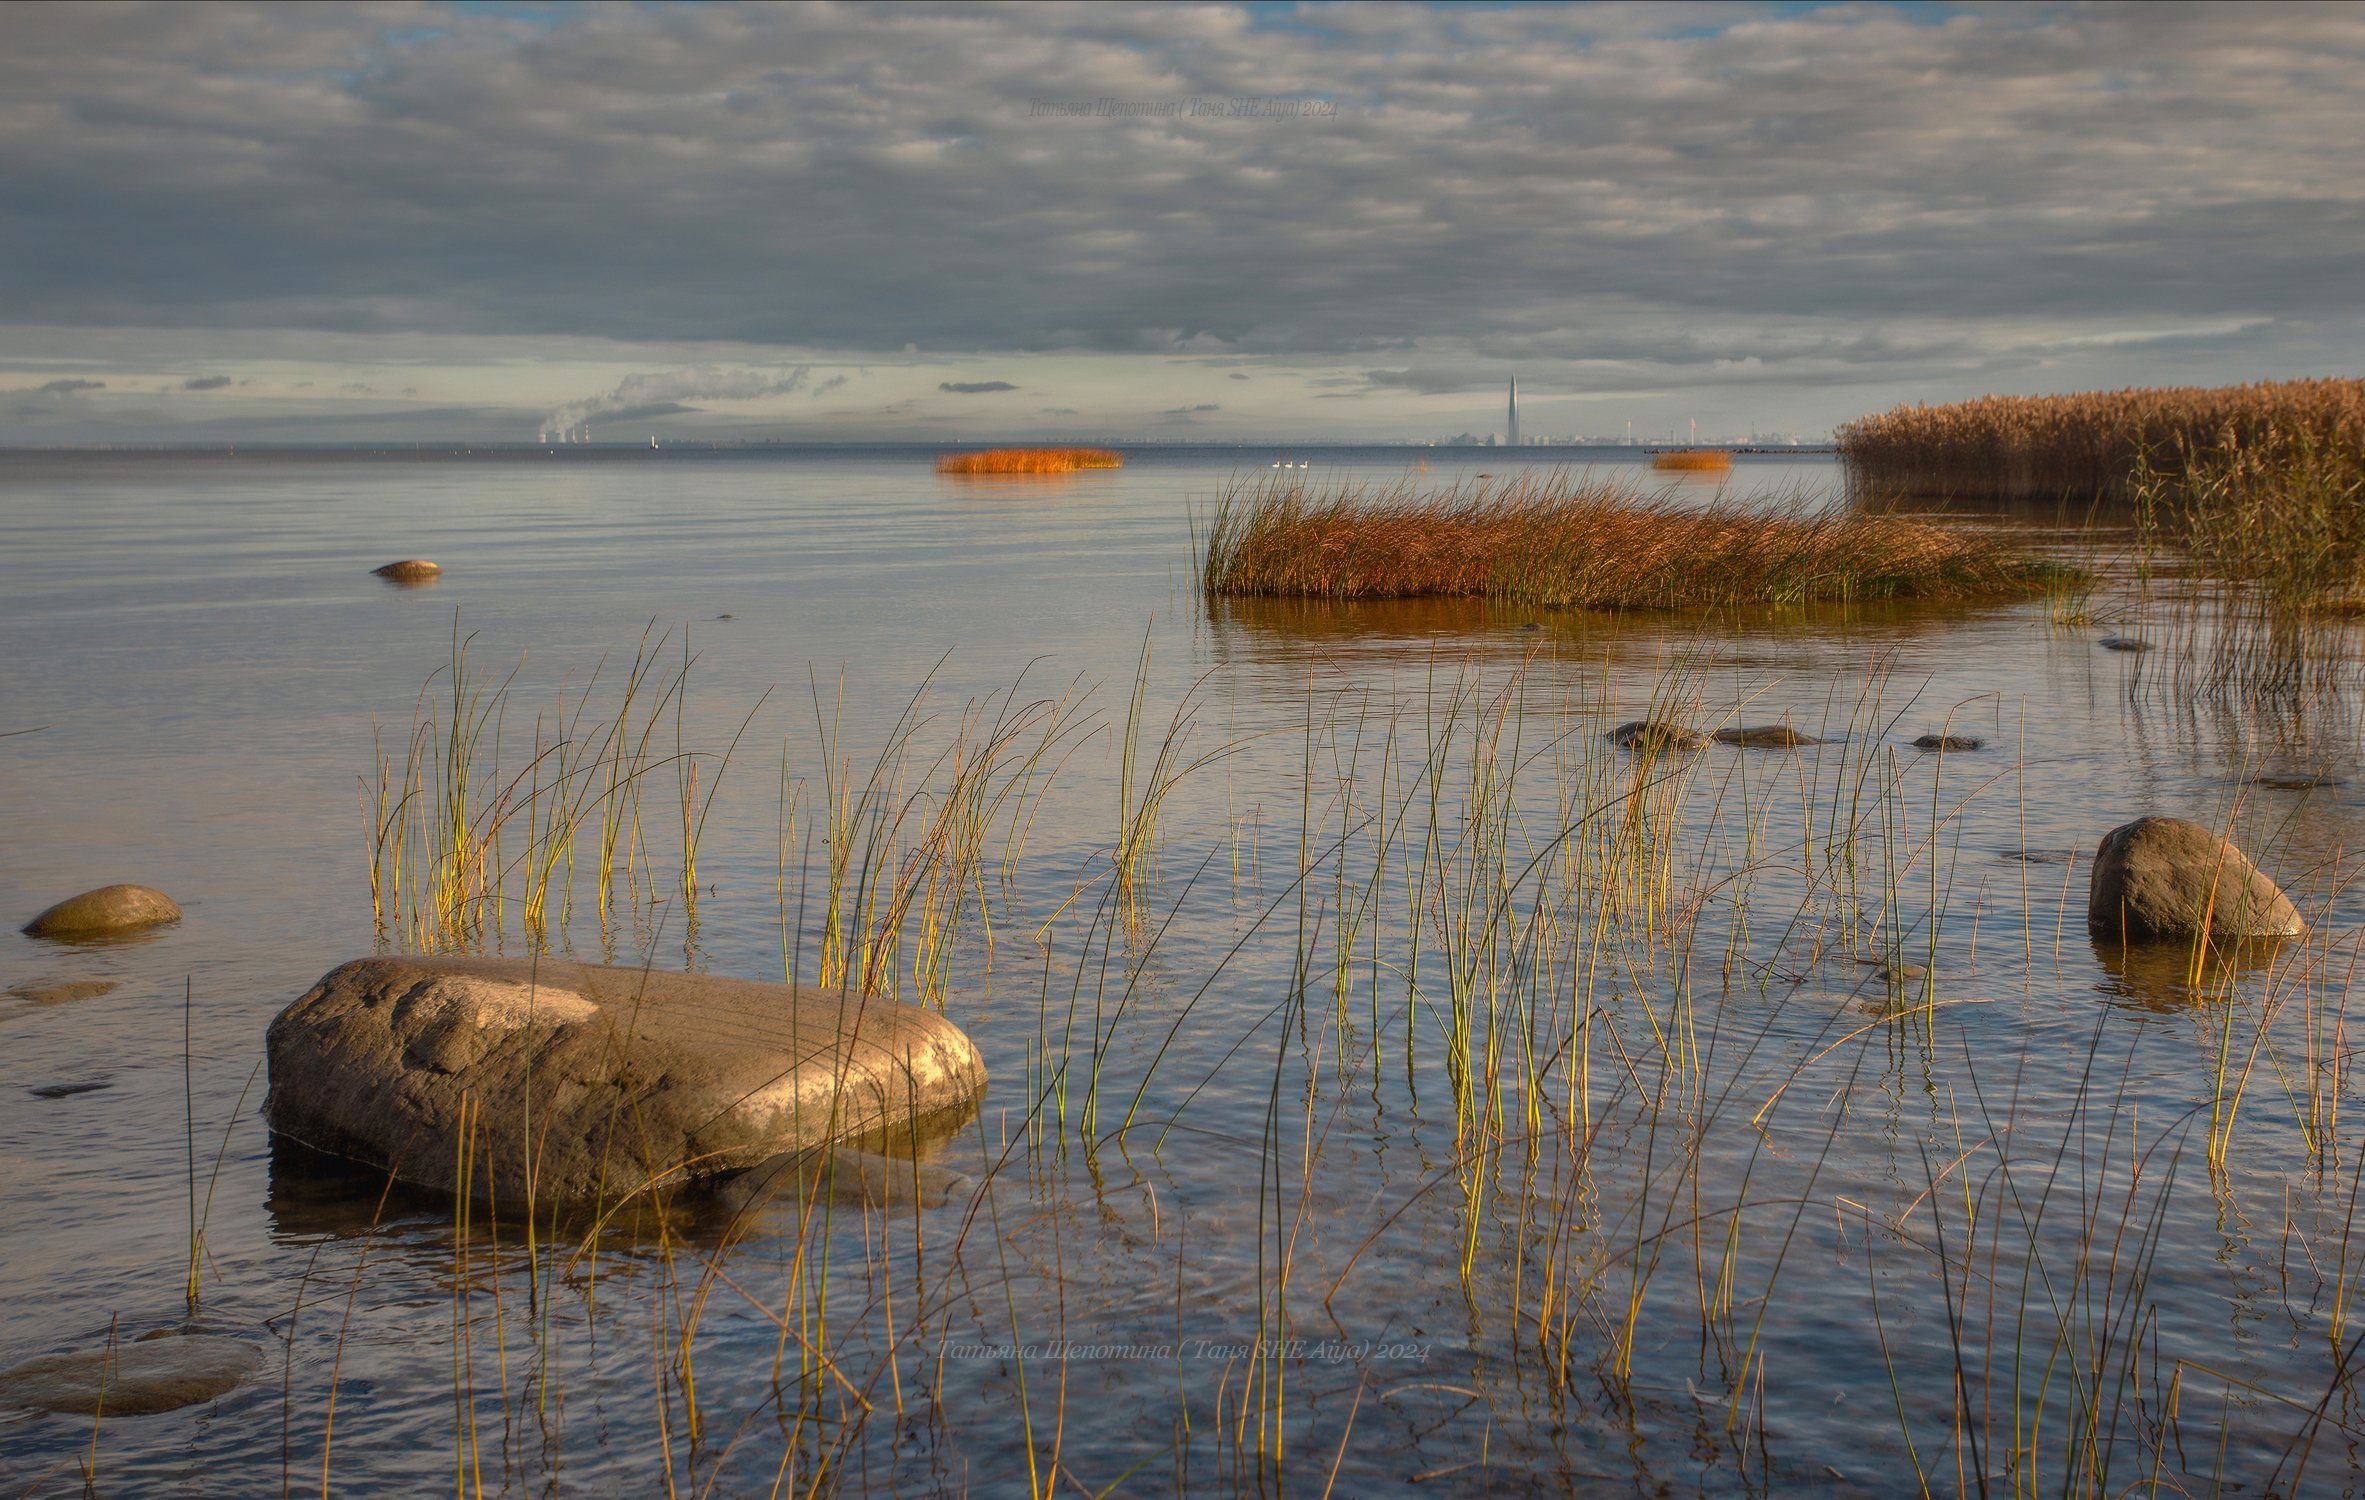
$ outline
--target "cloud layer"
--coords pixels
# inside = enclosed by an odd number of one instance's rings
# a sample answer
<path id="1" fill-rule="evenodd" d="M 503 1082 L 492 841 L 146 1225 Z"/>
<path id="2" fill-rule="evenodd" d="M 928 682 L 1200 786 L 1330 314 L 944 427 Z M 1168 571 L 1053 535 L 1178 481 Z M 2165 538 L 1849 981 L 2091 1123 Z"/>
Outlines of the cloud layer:
<path id="1" fill-rule="evenodd" d="M 1313 370 L 1296 399 L 1429 397 L 1496 387 L 1509 366 L 1538 397 L 1660 386 L 1859 390 L 1902 382 L 2045 386 L 2061 372 L 2161 369 L 2182 379 L 2304 372 L 2355 360 L 2365 193 L 2345 144 L 2365 137 L 2365 11 L 2337 6 L 2007 8 L 1998 10 L 1326 7 L 1273 23 L 1236 7 L 1023 8 L 817 6 L 586 8 L 542 16 L 431 7 L 11 7 L 0 36 L 0 325 L 241 330 L 732 344 L 801 352 L 1023 356 L 1072 351 Z M 729 395 L 707 367 L 615 390 L 579 414 Z M 1198 406 L 1198 387 L 1144 394 L 1145 415 Z M 948 394 L 1007 384 L 946 380 Z"/>

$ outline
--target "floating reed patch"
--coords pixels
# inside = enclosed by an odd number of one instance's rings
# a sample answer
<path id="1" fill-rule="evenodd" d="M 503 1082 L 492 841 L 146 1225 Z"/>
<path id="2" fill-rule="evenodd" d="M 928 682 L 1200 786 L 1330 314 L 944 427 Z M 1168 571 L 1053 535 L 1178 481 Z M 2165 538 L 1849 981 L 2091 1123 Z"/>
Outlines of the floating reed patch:
<path id="1" fill-rule="evenodd" d="M 1684 450 L 1654 454 L 1651 465 L 1655 470 L 1675 472 L 1726 472 L 1732 468 L 1731 454 L 1721 450 Z"/>
<path id="2" fill-rule="evenodd" d="M 1305 597 L 1336 600 L 1468 595 L 1527 606 L 1641 608 L 1782 604 L 1847 599 L 1962 599 L 2024 597 L 2075 581 L 2075 571 L 2023 552 L 1995 533 L 1892 515 L 1681 506 L 1668 494 L 1645 496 L 1602 483 L 1551 476 L 1421 495 L 1407 482 L 1373 491 L 1351 483 L 1325 489 L 1282 480 L 1235 486 L 1220 499 L 1205 537 L 1201 579 L 1208 595 Z"/>
<path id="3" fill-rule="evenodd" d="M 1119 451 L 1092 448 L 1005 448 L 941 454 L 936 462 L 938 473 L 964 475 L 999 474 L 1046 474 L 1121 467 L 1125 459 Z"/>
<path id="4" fill-rule="evenodd" d="M 2078 503 L 2133 500 L 2143 466 L 2178 473 L 2205 455 L 2348 454 L 2365 453 L 2365 379 L 2313 379 L 2213 388 L 2155 388 L 2041 397 L 1992 396 L 1962 403 L 1901 407 L 1847 423 L 1838 429 L 1839 450 L 1854 485 L 1871 494 Z"/>

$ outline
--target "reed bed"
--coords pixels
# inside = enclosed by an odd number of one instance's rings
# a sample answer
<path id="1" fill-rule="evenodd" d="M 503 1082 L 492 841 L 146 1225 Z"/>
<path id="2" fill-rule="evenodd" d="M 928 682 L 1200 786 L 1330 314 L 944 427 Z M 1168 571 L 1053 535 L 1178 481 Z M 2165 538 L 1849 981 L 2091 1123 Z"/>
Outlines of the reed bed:
<path id="1" fill-rule="evenodd" d="M 1730 504 L 1686 505 L 1670 494 L 1639 494 L 1613 483 L 1555 475 L 1423 494 L 1411 481 L 1373 488 L 1346 481 L 1325 489 L 1286 480 L 1235 484 L 1220 497 L 1202 536 L 1201 579 L 1208 596 L 1306 597 L 1332 601 L 1465 595 L 1529 608 L 1658 608 L 1737 607 L 1880 599 L 1970 600 L 2027 597 L 2074 582 L 2073 570 L 2022 551 L 1999 533 L 1905 517 L 1849 512 L 1812 514 L 1802 504 L 1771 510 Z"/>
<path id="2" fill-rule="evenodd" d="M 997 1069 L 987 1113 L 948 1140 L 878 1143 L 968 1174 L 936 1207 L 851 1196 L 821 1173 L 790 1174 L 760 1195 L 520 1216 L 464 1192 L 439 1207 L 349 1187 L 353 1223 L 320 1236 L 284 1328 L 286 1492 L 395 1488 L 348 1472 L 435 1436 L 400 1394 L 449 1354 L 445 1475 L 459 1495 L 1577 1490 L 1610 1472 L 1647 1491 L 2107 1496 L 2315 1491 L 2364 1443 L 2356 1366 L 2364 1138 L 2345 1023 L 2356 934 L 2323 925 L 2261 966 L 2127 963 L 2065 1020 L 2060 972 L 2083 958 L 2070 880 L 1980 851 L 2009 826 L 2018 767 L 1900 743 L 1922 724 L 2003 735 L 1992 705 L 1918 706 L 1878 655 L 1820 691 L 1792 696 L 1819 741 L 1795 754 L 1610 745 L 1602 730 L 1637 716 L 1706 727 L 1761 711 L 1696 642 L 1622 673 L 1605 659 L 1431 659 L 1395 682 L 1246 683 L 1265 727 L 1217 732 L 1201 680 L 1160 679 L 1146 641 L 1131 684 L 1032 694 L 1024 684 L 940 710 L 927 681 L 849 730 L 842 692 L 814 678 L 764 850 L 784 972 L 946 1005 Z M 493 771 L 506 674 L 489 677 L 456 644 L 410 870 L 506 870 L 521 892 L 550 856 L 525 827 L 597 827 L 594 801 L 665 766 L 672 782 L 649 825 L 698 829 L 727 751 L 699 734 L 663 637 L 636 653 L 636 686 L 534 738 L 529 786 L 583 780 L 558 822 L 522 821 L 535 853 L 468 856 L 527 768 Z M 424 1361 L 414 1281 L 449 1299 L 449 1327 Z M 432 768 L 458 724 L 469 769 L 455 813 Z M 569 943 L 563 887 L 544 896 L 548 944 Z M 434 939 L 490 944 L 496 914 Z M 666 757 L 632 748 L 660 708 Z"/>
<path id="3" fill-rule="evenodd" d="M 2267 382 L 2216 388 L 2143 388 L 2054 396 L 1991 396 L 1961 403 L 1905 406 L 1845 423 L 1836 434 L 1852 483 L 1869 495 L 2023 501 L 2079 506 L 2135 500 L 2144 472 L 2180 474 L 2190 465 L 2262 463 L 2272 469 L 2304 456 L 2343 462 L 2352 472 L 2365 448 L 2365 379 L 2339 378 Z"/>
<path id="4" fill-rule="evenodd" d="M 940 454 L 936 463 L 938 473 L 952 475 L 1056 474 L 1086 469 L 1122 468 L 1124 457 L 1120 451 L 1093 448 L 1004 448 Z"/>
<path id="5" fill-rule="evenodd" d="M 1722 450 L 1683 450 L 1653 454 L 1652 466 L 1655 470 L 1673 472 L 1728 472 L 1732 466 L 1731 454 Z"/>

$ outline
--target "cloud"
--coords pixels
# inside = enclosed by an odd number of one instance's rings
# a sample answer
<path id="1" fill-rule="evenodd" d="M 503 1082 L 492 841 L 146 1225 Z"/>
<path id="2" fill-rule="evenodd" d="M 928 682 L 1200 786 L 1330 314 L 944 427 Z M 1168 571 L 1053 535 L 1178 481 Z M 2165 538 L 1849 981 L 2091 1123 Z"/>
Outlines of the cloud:
<path id="1" fill-rule="evenodd" d="M 541 424 L 544 431 L 563 431 L 603 418 L 629 418 L 658 414 L 657 407 L 674 413 L 696 408 L 674 404 L 697 399 L 750 400 L 793 393 L 805 384 L 811 367 L 801 364 L 784 374 L 776 370 L 724 370 L 711 367 L 692 367 L 669 372 L 634 373 L 623 378 L 614 389 L 604 394 L 573 402 L 550 413 Z"/>
<path id="2" fill-rule="evenodd" d="M 1038 409 L 1037 415 L 1060 415 L 1071 416 L 1079 414 L 1077 409 L 1064 407 L 1047 407 Z"/>
<path id="3" fill-rule="evenodd" d="M 815 386 L 811 394 L 816 399 L 850 383 L 850 377 L 841 374 L 829 377 Z"/>
<path id="4" fill-rule="evenodd" d="M 1017 385 L 1005 381 L 994 380 L 971 382 L 940 382 L 938 391 L 958 394 L 981 394 L 1007 392 L 1019 389 Z"/>
<path id="5" fill-rule="evenodd" d="M 190 378 L 184 381 L 181 388 L 186 391 L 207 391 L 225 388 L 233 384 L 229 376 L 216 375 L 212 376 Z"/>
<path id="6" fill-rule="evenodd" d="M 45 394 L 72 394 L 106 389 L 106 382 L 76 378 L 66 378 L 51 381 L 38 387 L 38 391 Z"/>
<path id="7" fill-rule="evenodd" d="M 224 5 L 175 11 L 61 6 L 11 26 L 0 137 L 12 274 L 0 281 L 0 324 L 65 326 L 93 345 L 135 329 L 342 339 L 348 351 L 430 336 L 600 349 L 603 368 L 713 370 L 924 349 L 965 360 L 1075 351 L 1256 362 L 1280 412 L 1315 409 L 1283 371 L 1366 371 L 1364 391 L 1428 404 L 1493 391 L 1510 367 L 1557 394 L 1658 389 L 1861 390 L 1884 402 L 1945 386 L 2127 378 L 2229 379 L 2355 364 L 2365 183 L 2327 142 L 2365 136 L 2356 14 L 2341 7 L 1674 7 L 1325 9 L 1317 26 L 1265 26 L 1239 8 L 590 7 L 523 22 L 507 7 L 270 10 Z M 1056 119 L 1029 113 L 1051 79 L 1117 98 L 1296 96 L 1315 84 L 1339 109 L 1325 119 Z M 692 387 L 607 392 L 560 408 L 552 421 L 671 400 L 753 399 Z M 2114 336 L 2172 328 L 2228 329 L 2143 347 Z M 1171 386 L 1143 394 L 1142 413 L 1185 399 Z M 343 356 L 389 381 L 396 360 Z"/>
<path id="8" fill-rule="evenodd" d="M 1236 381 L 1246 381 L 1252 378 L 1244 373 L 1234 372 L 1229 374 L 1227 378 Z"/>

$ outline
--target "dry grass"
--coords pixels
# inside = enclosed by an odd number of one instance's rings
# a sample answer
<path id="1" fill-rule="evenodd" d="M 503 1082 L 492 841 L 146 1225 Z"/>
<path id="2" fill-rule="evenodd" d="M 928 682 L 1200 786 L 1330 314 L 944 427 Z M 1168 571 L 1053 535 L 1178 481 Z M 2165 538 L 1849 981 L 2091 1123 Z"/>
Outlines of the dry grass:
<path id="1" fill-rule="evenodd" d="M 1990 397 L 1949 405 L 1901 407 L 1843 425 L 1838 432 L 1840 451 L 1853 483 L 1874 494 L 2087 503 L 2132 500 L 2142 465 L 2179 472 L 2204 457 L 2240 454 L 2273 456 L 2299 450 L 2354 456 L 2365 449 L 2365 379 L 2313 379 L 2213 388 L 2155 388 L 2041 397 Z"/>
<path id="2" fill-rule="evenodd" d="M 1113 450 L 1086 448 L 1005 448 L 941 454 L 937 461 L 938 473 L 958 475 L 1067 473 L 1082 469 L 1117 468 L 1124 464 L 1123 454 Z"/>
<path id="3" fill-rule="evenodd" d="M 1282 480 L 1236 486 L 1220 499 L 1205 539 L 1201 582 L 1209 595 L 1358 599 L 1469 596 L 1540 607 L 1648 608 L 1780 604 L 1849 599 L 2026 597 L 2071 580 L 2072 571 L 2024 553 L 1994 533 L 1890 515 L 1680 506 L 1668 495 L 1640 495 L 1610 485 L 1554 475 L 1421 495 L 1408 482 L 1373 491 L 1349 483 L 1325 489 Z"/>
<path id="4" fill-rule="evenodd" d="M 1726 472 L 1732 468 L 1731 454 L 1720 450 L 1684 450 L 1655 454 L 1651 464 L 1655 470 L 1677 472 Z"/>

